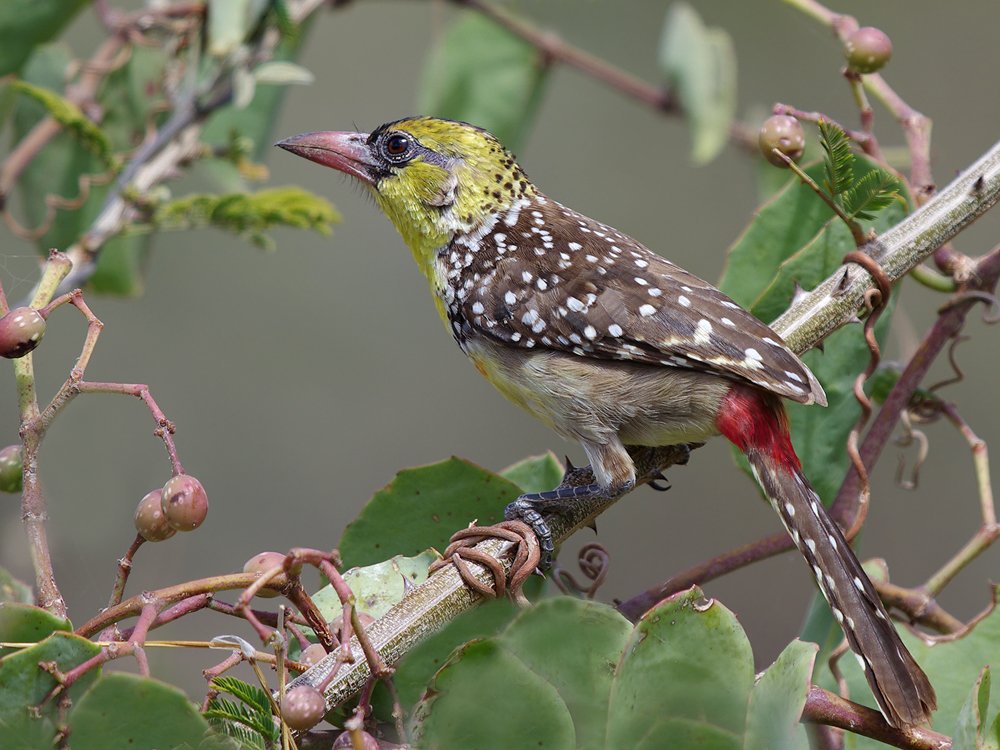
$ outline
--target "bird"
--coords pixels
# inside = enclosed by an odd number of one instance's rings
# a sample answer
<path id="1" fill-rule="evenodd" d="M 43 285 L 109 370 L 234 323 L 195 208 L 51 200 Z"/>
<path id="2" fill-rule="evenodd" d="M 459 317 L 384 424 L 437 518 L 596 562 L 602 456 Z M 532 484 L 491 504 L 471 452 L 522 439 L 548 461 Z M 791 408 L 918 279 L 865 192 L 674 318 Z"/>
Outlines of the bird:
<path id="1" fill-rule="evenodd" d="M 792 445 L 783 399 L 804 404 L 827 404 L 819 380 L 773 330 L 714 287 L 620 231 L 562 205 L 541 192 L 498 138 L 474 124 L 416 115 L 384 124 L 369 132 L 310 131 L 279 141 L 276 146 L 357 179 L 395 226 L 430 285 L 437 310 L 454 339 L 478 370 L 505 396 L 566 439 L 578 441 L 589 460 L 596 482 L 569 490 L 524 494 L 507 507 L 505 517 L 525 520 L 537 534 L 547 564 L 554 546 L 545 515 L 578 497 L 617 497 L 635 487 L 636 470 L 626 446 L 662 446 L 699 443 L 721 434 L 745 454 L 758 483 L 809 566 L 864 673 L 886 722 L 895 727 L 926 724 L 937 703 L 932 685 L 901 640 L 872 583 L 806 477 Z"/>

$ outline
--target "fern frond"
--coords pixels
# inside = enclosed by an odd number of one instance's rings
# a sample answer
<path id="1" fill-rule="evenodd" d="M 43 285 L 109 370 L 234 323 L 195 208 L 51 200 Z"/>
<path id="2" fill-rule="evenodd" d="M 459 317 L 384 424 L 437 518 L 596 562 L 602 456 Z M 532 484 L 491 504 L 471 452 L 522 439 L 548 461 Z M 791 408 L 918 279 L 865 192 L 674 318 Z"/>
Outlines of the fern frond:
<path id="1" fill-rule="evenodd" d="M 208 708 L 203 714 L 209 720 L 219 720 L 226 724 L 237 724 L 255 732 L 265 740 L 275 741 L 278 736 L 278 729 L 270 712 L 266 714 L 244 704 L 219 698 L 210 701 Z"/>
<path id="2" fill-rule="evenodd" d="M 218 676 L 211 681 L 211 687 L 217 691 L 231 694 L 244 703 L 270 715 L 271 711 L 271 705 L 267 694 L 259 687 L 230 676 Z"/>
<path id="3" fill-rule="evenodd" d="M 825 186 L 831 197 L 836 198 L 850 188 L 854 180 L 853 168 L 855 159 L 847 135 L 838 125 L 821 119 L 819 125 L 822 146 L 826 154 L 825 167 Z"/>
<path id="4" fill-rule="evenodd" d="M 239 747 L 249 750 L 267 750 L 267 742 L 259 733 L 239 723 L 230 720 L 213 717 L 208 717 L 211 725 L 216 730 L 235 740 Z"/>
<path id="5" fill-rule="evenodd" d="M 901 188 L 899 181 L 893 176 L 884 170 L 876 168 L 866 173 L 845 191 L 842 195 L 842 206 L 846 214 L 853 218 L 864 220 L 870 220 L 874 218 L 874 213 L 886 207 L 896 200 Z"/>

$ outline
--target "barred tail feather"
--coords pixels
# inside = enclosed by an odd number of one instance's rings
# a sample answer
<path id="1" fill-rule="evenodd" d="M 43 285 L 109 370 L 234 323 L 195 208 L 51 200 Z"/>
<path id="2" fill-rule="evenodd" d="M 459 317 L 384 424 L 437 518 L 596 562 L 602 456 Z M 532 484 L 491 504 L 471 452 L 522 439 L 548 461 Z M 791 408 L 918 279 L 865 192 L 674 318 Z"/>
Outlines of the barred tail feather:
<path id="1" fill-rule="evenodd" d="M 798 467 L 778 460 L 768 452 L 751 449 L 745 451 L 759 483 L 803 556 L 812 568 L 820 589 L 827 601 L 863 671 L 884 717 L 893 726 L 925 723 L 936 706 L 935 693 L 927 677 L 903 644 L 878 595 L 836 523 L 829 517 L 820 499 Z"/>

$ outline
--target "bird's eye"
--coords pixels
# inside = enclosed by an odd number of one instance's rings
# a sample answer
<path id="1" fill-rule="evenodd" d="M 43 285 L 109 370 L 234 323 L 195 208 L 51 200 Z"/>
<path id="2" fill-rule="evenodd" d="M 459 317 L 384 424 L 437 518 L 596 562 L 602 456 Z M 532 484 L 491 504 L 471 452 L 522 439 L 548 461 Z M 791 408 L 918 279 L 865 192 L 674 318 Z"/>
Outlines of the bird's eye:
<path id="1" fill-rule="evenodd" d="M 396 133 L 388 137 L 384 143 L 384 151 L 388 157 L 396 160 L 407 155 L 411 147 L 411 141 L 407 136 Z"/>

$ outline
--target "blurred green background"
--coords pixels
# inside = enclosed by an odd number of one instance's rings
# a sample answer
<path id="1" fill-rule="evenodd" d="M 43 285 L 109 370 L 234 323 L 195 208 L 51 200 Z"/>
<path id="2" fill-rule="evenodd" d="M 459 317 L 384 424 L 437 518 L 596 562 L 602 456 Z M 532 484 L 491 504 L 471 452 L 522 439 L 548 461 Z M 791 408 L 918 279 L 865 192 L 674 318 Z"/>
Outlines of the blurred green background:
<path id="1" fill-rule="evenodd" d="M 400 468 L 460 455 L 494 470 L 548 448 L 582 463 L 583 455 L 506 402 L 471 368 L 438 321 L 424 283 L 395 232 L 360 190 L 335 174 L 275 150 L 268 158 L 272 184 L 299 183 L 332 199 L 346 219 L 330 239 L 303 232 L 277 232 L 278 251 L 266 254 L 215 230 L 167 234 L 156 239 L 144 296 L 133 300 L 89 298 L 106 327 L 87 375 L 89 379 L 147 383 L 176 428 L 184 466 L 203 481 L 212 503 L 203 529 L 140 550 L 128 593 L 238 568 L 261 549 L 333 546 L 359 507 Z M 571 69 L 556 67 L 519 158 L 528 173 L 546 194 L 629 233 L 703 278 L 718 280 L 728 247 L 746 225 L 757 202 L 757 161 L 732 146 L 705 168 L 691 165 L 687 128 L 679 118 L 666 118 Z M 82 622 L 106 602 L 116 562 L 134 536 L 132 514 L 140 497 L 169 478 L 169 468 L 146 409 L 130 398 L 81 397 L 58 419 L 43 448 L 41 473 L 48 496 L 54 564 L 74 621 Z M 942 185 L 1000 136 L 1000 104 L 994 52 L 1000 8 L 993 2 L 839 2 L 833 6 L 889 33 L 896 49 L 885 75 L 905 99 L 934 119 L 934 172 Z M 312 87 L 291 89 L 276 124 L 275 139 L 306 130 L 370 128 L 414 112 L 424 59 L 456 11 L 449 2 L 368 0 L 320 14 L 300 61 L 317 76 Z M 689 465 L 670 472 L 671 492 L 637 491 L 599 519 L 599 539 L 610 551 L 613 565 L 601 597 L 626 598 L 693 564 L 779 527 L 719 441 L 697 452 Z M 740 116 L 757 122 L 777 100 L 856 124 L 850 92 L 840 76 L 841 47 L 828 31 L 778 0 L 735 2 L 692 1 L 707 22 L 729 30 L 738 55 Z M 951 426 L 927 426 L 932 450 L 915 493 L 894 485 L 898 449 L 890 447 L 875 474 L 873 503 L 861 550 L 878 550 L 901 585 L 918 584 L 961 545 L 980 523 L 968 448 Z M 631 0 L 546 0 L 512 5 L 545 28 L 653 83 L 661 79 L 655 59 L 666 2 Z M 799 630 L 814 584 L 796 555 L 785 555 L 709 584 L 705 589 L 739 614 L 763 667 Z M 990 445 L 1000 444 L 1000 404 L 996 398 L 997 334 L 973 315 L 959 356 L 967 378 L 946 392 Z M 35 361 L 43 396 L 62 383 L 83 339 L 83 319 L 62 309 L 54 316 Z M 944 300 L 905 281 L 888 357 L 905 358 Z M 964 620 L 985 604 L 1000 558 L 993 549 L 947 589 L 941 601 Z M 11 300 L 25 297 L 36 278 L 36 256 L 27 244 L 3 232 L 0 276 Z M 0 498 L 0 564 L 26 580 L 33 579 L 15 497 Z M 154 673 L 196 688 L 198 679 L 187 663 L 209 666 L 211 657 L 152 653 Z M 2 367 L 0 382 L 0 445 L 17 440 L 13 370 Z M 993 212 L 958 240 L 962 252 L 987 252 L 1000 239 L 1000 214 Z M 240 625 L 207 612 L 171 628 L 170 635 L 243 632 Z M 90 55 L 101 33 L 88 12 L 65 35 L 78 56 Z M 876 111 L 883 146 L 903 142 L 885 110 Z M 560 557 L 572 569 L 575 550 L 593 536 L 583 531 Z"/>

